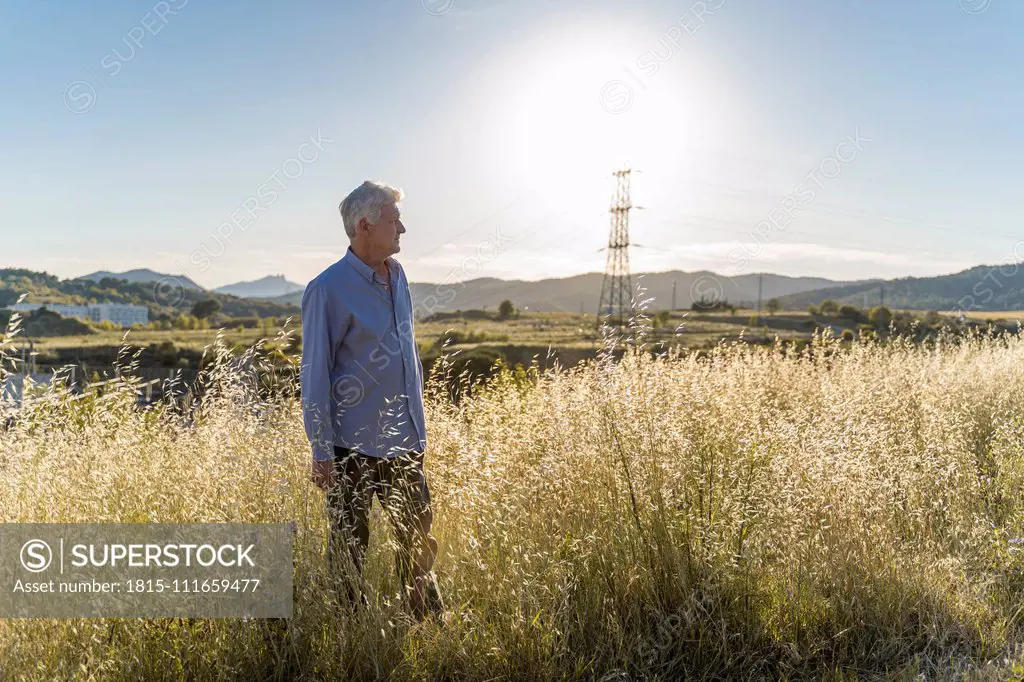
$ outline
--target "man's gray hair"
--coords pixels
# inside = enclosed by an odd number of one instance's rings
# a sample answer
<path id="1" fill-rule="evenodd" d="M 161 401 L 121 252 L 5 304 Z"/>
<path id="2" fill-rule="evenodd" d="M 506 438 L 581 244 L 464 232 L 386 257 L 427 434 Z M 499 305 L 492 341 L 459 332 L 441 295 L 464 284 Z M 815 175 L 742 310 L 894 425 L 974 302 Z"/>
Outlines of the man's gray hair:
<path id="1" fill-rule="evenodd" d="M 382 208 L 387 205 L 401 201 L 403 197 L 403 190 L 373 181 L 366 180 L 346 197 L 340 204 L 339 208 L 346 233 L 351 240 L 355 237 L 357 227 L 361 218 L 365 217 L 370 224 L 375 224 L 379 221 Z"/>

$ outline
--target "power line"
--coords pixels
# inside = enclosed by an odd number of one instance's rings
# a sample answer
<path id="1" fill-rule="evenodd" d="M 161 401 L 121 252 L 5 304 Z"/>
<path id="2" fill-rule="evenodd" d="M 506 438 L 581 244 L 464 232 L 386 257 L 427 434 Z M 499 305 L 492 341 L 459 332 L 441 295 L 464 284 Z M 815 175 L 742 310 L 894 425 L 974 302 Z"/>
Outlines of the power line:
<path id="1" fill-rule="evenodd" d="M 879 214 L 861 209 L 856 209 L 814 200 L 799 211 L 835 215 L 861 220 L 868 220 L 907 225 L 924 229 L 945 231 L 962 234 L 968 231 L 974 234 L 981 233 L 991 237 L 1018 238 L 1017 236 L 1004 232 L 980 230 L 973 226 L 937 223 L 931 221 Z M 781 200 L 793 193 L 779 194 L 743 189 L 716 183 L 710 183 L 699 180 L 686 179 L 687 184 L 697 184 L 724 190 L 728 193 Z"/>
<path id="2" fill-rule="evenodd" d="M 656 218 L 652 222 L 690 227 L 707 232 L 714 231 L 721 233 L 748 236 L 750 241 L 770 245 L 771 241 L 759 240 L 750 223 L 746 222 L 686 214 L 677 214 L 692 220 L 662 219 Z M 838 248 L 848 248 L 852 246 L 883 247 L 890 251 L 894 251 L 921 256 L 922 248 L 883 242 L 851 239 L 847 237 L 838 240 L 829 235 L 787 228 L 778 230 L 786 235 L 799 235 L 818 238 L 820 245 Z M 965 256 L 964 251 L 954 252 L 930 249 L 927 252 L 961 258 Z M 735 228 L 719 227 L 692 221 L 701 221 L 736 226 Z M 786 242 L 776 242 L 781 245 Z"/>
<path id="3" fill-rule="evenodd" d="M 466 229 L 442 242 L 430 250 L 416 257 L 422 258 L 432 254 L 447 244 L 471 232 L 487 222 L 503 213 L 513 206 L 519 203 L 528 195 L 524 192 L 501 209 L 478 221 Z"/>

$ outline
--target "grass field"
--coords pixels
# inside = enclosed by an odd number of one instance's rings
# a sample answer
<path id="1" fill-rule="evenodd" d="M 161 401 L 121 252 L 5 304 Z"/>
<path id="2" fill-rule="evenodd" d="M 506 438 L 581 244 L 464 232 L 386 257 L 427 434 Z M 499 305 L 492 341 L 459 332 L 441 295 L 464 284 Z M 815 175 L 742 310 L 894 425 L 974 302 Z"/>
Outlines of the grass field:
<path id="1" fill-rule="evenodd" d="M 927 348 L 907 343 L 860 343 L 846 349 L 822 338 L 798 356 L 779 349 L 724 344 L 710 356 L 630 354 L 620 362 L 594 361 L 570 371 L 516 379 L 511 373 L 457 405 L 429 398 L 427 463 L 441 552 L 436 569 L 451 612 L 447 623 L 410 624 L 397 604 L 392 553 L 378 518 L 367 573 L 374 594 L 369 610 L 351 617 L 330 606 L 336 582 L 325 570 L 326 519 L 322 493 L 308 481 L 309 453 L 295 401 L 257 398 L 227 366 L 220 367 L 195 422 L 188 426 L 163 408 L 137 411 L 131 386 L 93 402 L 54 392 L 26 404 L 14 426 L 0 433 L 0 520 L 7 522 L 263 522 L 298 521 L 295 611 L 285 630 L 280 622 L 227 620 L 0 620 L 0 676 L 4 679 L 470 679 L 854 679 L 1003 679 L 1021 673 L 1024 546 L 1024 338 L 972 339 Z"/>
<path id="2" fill-rule="evenodd" d="M 1002 320 L 1011 321 L 1024 320 L 1024 311 L 1018 310 L 1012 310 L 1008 311 L 972 311 L 968 313 L 969 317 L 979 320 Z M 948 316 L 955 316 L 955 313 L 947 311 L 941 314 Z"/>
<path id="3" fill-rule="evenodd" d="M 602 341 L 593 316 L 574 313 L 530 313 L 506 320 L 473 317 L 471 310 L 467 316 L 433 321 L 421 321 L 417 324 L 416 335 L 422 351 L 428 350 L 448 334 L 470 334 L 485 337 L 478 341 L 460 341 L 455 344 L 466 348 L 515 345 L 561 349 L 598 349 Z M 845 320 L 814 317 L 805 312 L 784 311 L 771 315 L 764 313 L 755 321 L 755 310 L 739 310 L 734 314 L 719 312 L 674 311 L 663 326 L 651 331 L 650 338 L 690 348 L 703 347 L 721 340 L 752 339 L 770 340 L 776 337 L 786 340 L 809 339 L 817 327 L 833 324 L 838 332 L 845 327 L 856 333 L 858 325 Z M 264 336 L 276 333 L 279 329 L 240 329 L 228 326 L 222 329 L 190 330 L 130 330 L 127 338 L 134 345 L 144 347 L 169 341 L 179 348 L 199 351 L 214 343 L 219 333 L 229 345 L 249 346 Z M 91 335 L 32 338 L 34 349 L 42 353 L 58 349 L 83 349 L 121 346 L 125 331 L 99 331 Z M 971 312 L 970 318 L 981 323 L 998 320 L 1009 323 L 1024 318 L 1022 311 Z M 298 319 L 293 319 L 288 328 L 298 331 L 300 324 Z M 21 337 L 18 344 L 25 344 L 28 339 Z M 270 341 L 268 347 L 280 345 Z"/>
<path id="4" fill-rule="evenodd" d="M 551 345 L 555 347 L 598 347 L 602 341 L 593 316 L 570 313 L 532 313 L 506 320 L 459 317 L 437 321 L 422 321 L 417 324 L 416 335 L 421 346 L 432 345 L 448 332 L 483 334 L 490 338 L 474 345 L 520 344 L 525 345 Z M 654 338 L 679 338 L 686 345 L 698 345 L 725 337 L 737 337 L 741 334 L 808 338 L 812 332 L 811 317 L 805 313 L 779 313 L 773 316 L 762 314 L 760 324 L 751 325 L 752 312 L 740 310 L 736 315 L 714 312 L 703 313 L 680 311 L 672 313 L 665 327 L 651 331 Z M 266 335 L 262 329 L 241 329 L 228 327 L 221 329 L 191 330 L 129 330 L 127 338 L 129 342 L 142 347 L 169 341 L 179 347 L 197 350 L 212 344 L 220 333 L 228 344 L 250 345 Z M 61 348 L 85 348 L 99 346 L 119 346 L 125 337 L 125 331 L 99 331 L 89 335 L 32 338 L 35 349 L 42 351 Z M 293 320 L 288 328 L 299 331 L 299 320 Z M 27 343 L 27 337 L 19 337 L 19 343 Z"/>
<path id="5" fill-rule="evenodd" d="M 220 332 L 227 343 L 249 345 L 253 344 L 264 335 L 260 329 L 246 329 L 239 331 L 231 328 L 220 330 L 216 329 L 200 330 L 147 330 L 101 331 L 91 335 L 46 337 L 33 339 L 34 346 L 41 351 L 58 348 L 85 348 L 95 346 L 120 346 L 127 335 L 127 341 L 138 346 L 146 346 L 169 341 L 180 347 L 198 349 L 213 344 Z M 24 342 L 25 338 L 18 341 Z"/>

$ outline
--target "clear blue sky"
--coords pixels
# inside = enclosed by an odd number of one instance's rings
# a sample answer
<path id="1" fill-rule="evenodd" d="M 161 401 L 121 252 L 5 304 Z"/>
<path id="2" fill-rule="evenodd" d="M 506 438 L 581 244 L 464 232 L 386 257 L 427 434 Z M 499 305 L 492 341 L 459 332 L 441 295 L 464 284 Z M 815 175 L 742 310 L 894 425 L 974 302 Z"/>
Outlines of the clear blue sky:
<path id="1" fill-rule="evenodd" d="M 633 179 L 634 200 L 645 208 L 632 216 L 634 270 L 709 269 L 851 278 L 941 273 L 1024 255 L 1017 219 L 1023 202 L 1024 4 L 1010 0 L 910 0 L 897 3 L 808 0 L 711 0 L 696 4 L 647 0 L 377 0 L 362 3 L 177 0 L 37 1 L 0 3 L 0 224 L 3 230 L 3 266 L 45 270 L 63 277 L 139 267 L 189 275 L 207 287 L 279 272 L 302 284 L 343 254 L 347 241 L 336 209 L 341 198 L 367 176 L 404 187 L 403 216 L 409 229 L 400 257 L 414 281 L 490 276 L 532 279 L 603 270 L 612 170 L 625 161 L 644 171 Z M 816 193 L 779 227 L 780 205 L 804 182 Z M 824 162 L 843 140 L 860 132 L 862 149 L 841 148 L 845 163 Z M 215 233 L 233 214 L 237 224 L 227 241 Z M 299 146 L 319 133 L 322 149 Z"/>

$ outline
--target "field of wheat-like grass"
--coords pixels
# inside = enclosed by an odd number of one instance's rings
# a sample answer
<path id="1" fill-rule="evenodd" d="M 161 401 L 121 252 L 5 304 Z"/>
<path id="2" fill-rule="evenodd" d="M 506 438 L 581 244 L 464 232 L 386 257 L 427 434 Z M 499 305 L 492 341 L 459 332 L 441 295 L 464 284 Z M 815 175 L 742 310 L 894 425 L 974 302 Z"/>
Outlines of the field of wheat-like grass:
<path id="1" fill-rule="evenodd" d="M 102 396 L 75 396 L 57 387 L 28 400 L 0 434 L 0 522 L 297 522 L 294 617 L 290 621 L 138 619 L 0 620 L 0 679 L 357 679 L 578 680 L 850 678 L 1002 679 L 1022 671 L 1024 589 L 1024 337 L 949 339 L 924 347 L 901 341 L 843 344 L 821 336 L 801 352 L 728 344 L 702 356 L 680 352 L 657 358 L 639 350 L 562 371 L 505 373 L 457 404 L 446 400 L 435 377 L 428 391 L 429 444 L 426 459 L 441 550 L 436 569 L 450 611 L 445 622 L 412 623 L 401 609 L 386 525 L 377 517 L 366 576 L 373 590 L 369 609 L 352 615 L 333 606 L 337 584 L 324 562 L 327 526 L 323 495 L 309 480 L 309 454 L 297 399 L 255 391 L 252 376 L 221 347 L 200 407 L 186 418 L 166 405 L 139 411 L 131 378 L 109 385 Z"/>

